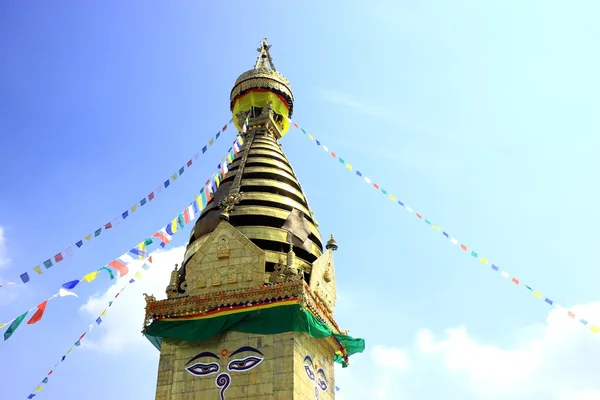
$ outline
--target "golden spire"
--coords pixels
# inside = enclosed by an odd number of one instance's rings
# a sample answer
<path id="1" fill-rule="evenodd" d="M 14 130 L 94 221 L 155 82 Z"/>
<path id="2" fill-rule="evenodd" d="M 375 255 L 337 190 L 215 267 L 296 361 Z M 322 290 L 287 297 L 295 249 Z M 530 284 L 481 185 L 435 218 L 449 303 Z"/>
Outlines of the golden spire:
<path id="1" fill-rule="evenodd" d="M 326 244 L 326 249 L 332 249 L 332 251 L 336 251 L 338 248 L 338 246 L 334 238 L 333 234 L 331 234 L 331 236 L 327 243 Z"/>
<path id="2" fill-rule="evenodd" d="M 272 46 L 268 44 L 266 37 L 261 41 L 260 46 L 257 50 L 259 53 L 254 69 L 256 70 L 261 69 L 267 69 L 267 61 L 271 70 L 276 71 L 276 69 L 273 63 L 269 50 Z"/>

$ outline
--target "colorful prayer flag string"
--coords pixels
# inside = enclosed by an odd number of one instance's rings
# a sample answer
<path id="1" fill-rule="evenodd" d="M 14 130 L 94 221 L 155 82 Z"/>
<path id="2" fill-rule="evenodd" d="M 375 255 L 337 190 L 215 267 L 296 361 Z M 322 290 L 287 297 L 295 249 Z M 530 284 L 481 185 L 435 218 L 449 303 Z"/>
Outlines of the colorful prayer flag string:
<path id="1" fill-rule="evenodd" d="M 116 293 L 113 299 L 95 320 L 95 323 L 90 324 L 87 330 L 75 341 L 73 346 L 67 350 L 61 358 L 47 374 L 43 380 L 34 388 L 33 392 L 28 395 L 27 399 L 34 399 L 49 381 L 49 377 L 53 374 L 55 369 L 64 361 L 69 353 L 75 348 L 80 346 L 83 339 L 94 327 L 101 324 L 109 309 L 119 296 L 127 287 L 143 277 L 142 270 L 147 271 L 151 268 L 152 258 L 147 252 L 145 247 L 143 247 L 145 253 L 143 261 L 147 260 L 150 264 L 144 262 L 140 269 L 131 275 L 133 276 L 123 288 Z M 231 164 L 223 156 L 222 163 L 218 165 L 218 172 L 210 179 L 206 183 L 201 191 L 201 195 L 197 196 L 190 206 L 187 207 L 181 215 L 185 214 L 181 227 L 185 226 L 192 222 L 195 218 L 200 216 L 200 211 L 206 206 L 207 202 L 205 196 L 210 187 L 212 187 L 211 182 L 219 173 L 223 179 L 228 171 L 228 166 L 223 167 L 223 163 Z M 172 226 L 172 222 L 151 236 L 161 240 L 160 246 L 164 248 L 169 245 L 173 234 L 181 229 L 177 229 L 169 233 L 168 231 Z M 239 135 L 233 145 L 243 145 L 243 140 Z M 147 246 L 152 243 L 152 239 L 148 239 L 140 244 Z M 59 289 L 68 295 L 77 295 L 62 288 Z M 100 269 L 106 269 L 112 276 L 112 272 L 106 266 Z M 179 221 L 179 215 L 173 221 Z M 233 152 L 232 147 L 228 152 Z M 140 245 L 136 249 L 140 250 Z M 87 275 L 95 274 L 93 272 Z M 23 317 L 27 315 L 26 312 Z"/>
<path id="2" fill-rule="evenodd" d="M 5 323 L 0 324 L 0 328 L 10 325 L 4 335 L 4 340 L 9 339 L 29 313 L 37 308 L 36 312 L 27 324 L 37 323 L 42 317 L 48 302 L 58 297 L 63 297 L 71 295 L 78 296 L 70 290 L 74 289 L 83 281 L 90 283 L 96 279 L 102 271 L 107 271 L 111 280 L 115 278 L 112 269 L 117 271 L 120 278 L 129 274 L 129 265 L 136 260 L 135 256 L 140 260 L 147 258 L 148 254 L 147 246 L 154 243 L 153 238 L 158 239 L 163 248 L 171 242 L 172 236 L 179 230 L 193 221 L 208 202 L 207 197 L 210 198 L 229 169 L 226 161 L 222 161 L 217 167 L 217 171 L 207 182 L 193 202 L 164 227 L 128 251 L 99 269 L 88 273 L 79 279 L 75 279 L 64 283 L 56 294 L 19 316 Z M 241 137 L 237 137 L 233 145 L 235 146 L 244 142 Z M 232 152 L 233 147 L 228 151 Z"/>
<path id="3" fill-rule="evenodd" d="M 70 246 L 32 268 L 36 275 L 42 275 L 44 271 L 63 261 L 67 257 L 71 257 L 76 249 L 80 248 L 87 242 L 99 236 L 102 232 L 118 226 L 120 222 L 125 220 L 134 212 L 138 209 L 138 205 L 141 207 L 154 199 L 156 195 L 162 192 L 163 187 L 168 188 L 172 182 L 184 173 L 186 167 L 189 168 L 193 165 L 193 160 L 198 160 L 200 153 L 199 151 L 183 166 L 174 174 L 146 196 L 112 220 L 101 227 L 95 230 L 93 234 L 89 234 L 82 239 L 78 240 L 74 245 Z M 7 285 L 16 285 L 19 281 L 26 285 L 31 279 L 30 271 L 25 271 L 16 278 L 9 280 L 4 283 L 0 283 L 0 288 L 4 288 Z M 228 124 L 224 125 L 210 141 L 200 150 L 203 155 L 214 143 L 233 121 L 232 118 Z"/>
<path id="4" fill-rule="evenodd" d="M 530 286 L 523 284 L 523 282 L 515 277 L 511 277 L 509 273 L 492 263 L 487 259 L 454 237 L 450 235 L 447 231 L 443 230 L 421 214 L 417 212 L 390 193 L 354 167 L 336 153 L 332 151 L 313 136 L 307 132 L 295 122 L 290 120 L 293 126 L 301 131 L 308 139 L 313 141 L 342 166 L 349 171 L 353 171 L 356 176 L 389 199 L 397 204 L 435 230 L 442 233 L 442 235 L 460 250 L 475 259 L 479 260 L 482 264 L 490 266 L 491 270 L 499 273 L 499 275 L 515 285 L 523 286 L 537 298 L 541 299 L 548 305 L 564 311 L 568 317 L 574 320 L 578 320 L 581 324 L 589 328 L 592 333 L 600 333 L 600 325 L 591 325 L 589 320 L 581 318 L 570 311 L 562 307 L 549 298 L 544 296 Z"/>

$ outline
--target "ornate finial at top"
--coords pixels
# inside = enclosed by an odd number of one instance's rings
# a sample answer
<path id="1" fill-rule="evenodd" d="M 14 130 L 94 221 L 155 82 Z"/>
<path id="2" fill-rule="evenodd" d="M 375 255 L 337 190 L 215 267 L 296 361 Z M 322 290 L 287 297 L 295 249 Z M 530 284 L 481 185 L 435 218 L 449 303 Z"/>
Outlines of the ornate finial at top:
<path id="1" fill-rule="evenodd" d="M 271 47 L 268 43 L 266 37 L 261 41 L 260 46 L 257 50 L 259 53 L 254 69 L 267 69 L 267 61 L 271 70 L 276 71 L 271 57 L 269 51 Z"/>
<path id="2" fill-rule="evenodd" d="M 178 297 L 178 281 L 179 275 L 178 268 L 179 264 L 175 264 L 174 270 L 171 273 L 170 282 L 166 289 L 166 294 L 169 299 Z"/>
<path id="3" fill-rule="evenodd" d="M 331 236 L 327 243 L 326 244 L 326 249 L 332 249 L 332 251 L 336 251 L 338 248 L 338 246 L 334 238 L 333 234 L 331 234 Z"/>

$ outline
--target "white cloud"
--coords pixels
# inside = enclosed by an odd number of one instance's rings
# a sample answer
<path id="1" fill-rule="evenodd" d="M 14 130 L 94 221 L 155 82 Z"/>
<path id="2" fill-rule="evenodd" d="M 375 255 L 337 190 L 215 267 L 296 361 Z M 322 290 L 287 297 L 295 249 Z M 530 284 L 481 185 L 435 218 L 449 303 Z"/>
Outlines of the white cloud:
<path id="1" fill-rule="evenodd" d="M 8 258 L 7 251 L 5 233 L 5 229 L 1 226 L 0 227 L 0 268 L 6 266 L 10 261 L 11 260 Z"/>
<path id="2" fill-rule="evenodd" d="M 443 338 L 437 340 L 430 330 L 422 330 L 417 335 L 416 347 L 422 354 L 439 356 L 442 363 L 447 369 L 465 375 L 470 389 L 480 398 L 513 398 L 530 394 L 540 394 L 545 393 L 557 399 L 566 400 L 600 398 L 600 381 L 597 377 L 600 369 L 600 338 L 565 316 L 565 311 L 556 309 L 550 312 L 545 326 L 535 328 L 538 332 L 535 338 L 524 340 L 507 349 L 480 343 L 471 338 L 464 327 L 447 329 Z M 587 315 L 600 315 L 600 301 L 573 307 L 574 314 Z"/>
<path id="3" fill-rule="evenodd" d="M 381 345 L 367 346 L 368 359 L 358 358 L 351 368 L 337 371 L 340 400 L 352 400 L 365 398 L 382 399 L 428 399 L 432 397 L 431 387 L 438 386 L 443 387 L 447 399 L 507 400 L 511 399 L 539 398 L 557 400 L 600 400 L 600 381 L 597 374 L 600 369 L 600 338 L 564 315 L 565 310 L 552 310 L 548 316 L 546 324 L 530 326 L 523 330 L 520 339 L 507 346 L 499 346 L 481 343 L 471 337 L 465 327 L 446 329 L 442 337 L 437 337 L 430 330 L 424 329 L 417 332 L 415 342 L 411 348 L 386 347 Z M 578 315 L 600 315 L 600 301 L 571 308 Z M 427 382 L 426 387 L 414 382 Z"/>
<path id="4" fill-rule="evenodd" d="M 89 348 L 109 353 L 119 352 L 126 350 L 144 349 L 151 354 L 159 355 L 141 333 L 143 326 L 145 302 L 143 293 L 152 294 L 158 299 L 166 298 L 165 290 L 169 282 L 170 274 L 175 264 L 181 264 L 184 255 L 185 245 L 165 251 L 156 251 L 152 253 L 153 257 L 152 267 L 147 271 L 141 270 L 143 277 L 127 287 L 108 310 L 106 316 L 102 317 L 103 323 L 94 329 L 101 330 L 103 334 L 100 339 L 90 339 L 82 342 L 83 347 Z M 127 276 L 115 283 L 105 294 L 91 296 L 85 304 L 81 306 L 81 311 L 95 319 L 106 309 L 109 301 L 114 300 L 115 295 L 131 277 Z M 141 262 L 130 263 L 130 275 L 135 273 L 141 266 Z"/>

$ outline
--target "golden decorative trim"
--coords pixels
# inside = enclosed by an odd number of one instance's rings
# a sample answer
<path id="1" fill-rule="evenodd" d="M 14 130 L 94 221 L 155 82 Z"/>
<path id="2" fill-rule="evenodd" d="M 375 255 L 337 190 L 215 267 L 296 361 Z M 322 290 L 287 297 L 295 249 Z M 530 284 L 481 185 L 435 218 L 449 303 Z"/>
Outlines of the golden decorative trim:
<path id="1" fill-rule="evenodd" d="M 156 301 L 150 296 L 146 296 L 146 311 L 144 326 L 149 325 L 153 319 L 178 317 L 201 314 L 217 308 L 243 304 L 275 300 L 293 297 L 297 297 L 300 303 L 307 308 L 318 318 L 325 323 L 336 333 L 343 333 L 335 321 L 333 316 L 313 293 L 304 280 L 259 286 L 245 289 L 227 290 L 203 295 Z"/>

